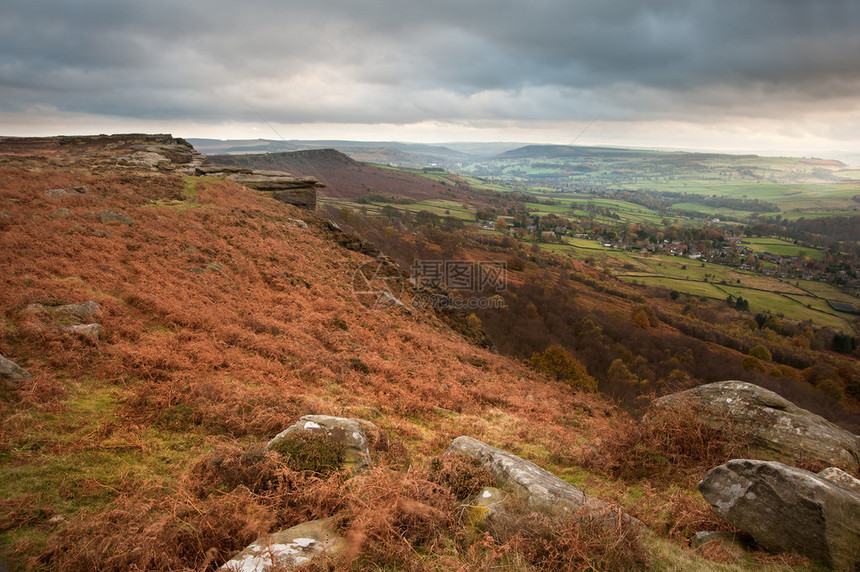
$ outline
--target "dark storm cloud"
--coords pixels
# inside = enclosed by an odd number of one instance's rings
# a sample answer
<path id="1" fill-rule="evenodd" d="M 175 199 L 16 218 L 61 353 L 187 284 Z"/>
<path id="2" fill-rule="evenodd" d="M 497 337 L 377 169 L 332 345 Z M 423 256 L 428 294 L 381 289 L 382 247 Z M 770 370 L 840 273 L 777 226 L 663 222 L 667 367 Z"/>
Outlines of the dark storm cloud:
<path id="1" fill-rule="evenodd" d="M 860 83 L 860 3 L 855 0 L 656 0 L 637 2 L 626 0 L 421 0 L 347 0 L 224 2 L 25 1 L 7 0 L 0 22 L 0 112 L 23 112 L 33 107 L 141 118 L 179 118 L 206 121 L 256 121 L 261 115 L 280 122 L 381 122 L 588 119 L 599 114 L 607 119 L 671 118 L 685 120 L 718 120 L 723 114 L 765 116 L 816 106 L 851 105 Z"/>

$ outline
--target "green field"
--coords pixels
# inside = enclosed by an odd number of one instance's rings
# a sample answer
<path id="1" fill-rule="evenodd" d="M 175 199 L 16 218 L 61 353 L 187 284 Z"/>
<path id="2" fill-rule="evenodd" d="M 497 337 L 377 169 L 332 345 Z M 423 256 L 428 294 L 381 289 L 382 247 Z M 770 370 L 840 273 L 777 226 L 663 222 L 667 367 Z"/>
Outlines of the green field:
<path id="1" fill-rule="evenodd" d="M 561 216 L 574 216 L 592 218 L 597 222 L 617 224 L 623 223 L 628 224 L 642 223 L 651 224 L 661 224 L 664 217 L 660 215 L 655 211 L 639 205 L 619 200 L 597 198 L 569 193 L 557 193 L 550 195 L 535 195 L 542 199 L 548 199 L 559 203 L 551 205 L 536 203 L 525 203 L 525 207 L 532 215 L 555 214 Z M 616 219 L 595 213 L 591 209 L 608 209 L 620 218 Z"/>
<path id="2" fill-rule="evenodd" d="M 820 250 L 796 245 L 790 242 L 774 238 L 749 238 L 743 240 L 743 245 L 753 252 L 762 253 L 768 253 L 781 256 L 796 256 L 800 255 L 817 260 L 822 260 L 823 254 Z"/>
<path id="3" fill-rule="evenodd" d="M 785 280 L 731 267 L 665 255 L 654 256 L 614 249 L 594 240 L 563 237 L 560 242 L 537 243 L 541 249 L 581 260 L 592 258 L 622 280 L 643 285 L 663 287 L 690 295 L 718 300 L 740 296 L 749 301 L 751 314 L 767 311 L 800 321 L 806 320 L 844 330 L 851 330 L 855 317 L 832 310 L 826 301 L 831 300 L 857 304 L 860 300 L 827 284 L 797 280 Z M 699 165 L 684 177 L 660 176 L 652 172 L 643 176 L 596 168 L 587 177 L 640 177 L 628 187 L 683 192 L 710 197 L 714 195 L 767 201 L 778 205 L 787 220 L 807 216 L 837 216 L 857 212 L 839 209 L 860 207 L 853 197 L 860 194 L 860 184 L 857 180 L 814 183 L 787 183 L 778 180 L 786 170 L 797 166 L 797 160 L 776 158 L 772 164 L 758 157 L 756 165 L 747 167 L 720 163 L 719 159 L 711 159 L 706 169 Z M 637 224 L 660 226 L 666 224 L 701 225 L 712 216 L 749 220 L 752 212 L 707 206 L 692 202 L 675 203 L 672 208 L 703 214 L 699 217 L 669 217 L 641 205 L 584 193 L 533 187 L 534 202 L 524 202 L 523 207 L 533 216 L 555 215 L 579 220 L 580 224 L 604 224 L 614 228 Z M 378 214 L 387 206 L 414 213 L 425 210 L 441 216 L 453 216 L 465 221 L 475 221 L 476 208 L 454 201 L 439 199 L 403 204 L 381 202 L 362 204 L 346 200 L 322 199 L 322 202 Z M 786 256 L 802 256 L 817 260 L 823 260 L 822 251 L 773 237 L 744 239 L 742 244 L 751 252 Z M 412 170 L 417 174 L 452 185 L 451 175 L 443 172 Z M 464 176 L 463 179 L 484 189 L 501 190 L 503 186 Z M 524 169 L 523 173 L 540 174 L 554 171 L 548 165 Z M 785 212 L 803 208 L 802 212 Z"/>
<path id="4" fill-rule="evenodd" d="M 319 197 L 319 203 L 345 207 L 370 214 L 381 214 L 384 207 L 390 206 L 400 211 L 415 213 L 422 211 L 427 211 L 442 217 L 454 217 L 466 221 L 475 221 L 476 217 L 475 209 L 460 202 L 441 199 L 434 199 L 406 204 L 384 202 L 360 203 L 351 200 Z"/>
<path id="5" fill-rule="evenodd" d="M 714 264 L 704 264 L 674 257 L 644 257 L 628 255 L 628 261 L 615 274 L 623 280 L 649 286 L 660 286 L 687 294 L 724 300 L 729 294 L 736 297 L 741 296 L 750 302 L 750 313 L 767 311 L 797 320 L 808 320 L 840 329 L 851 329 L 854 320 L 853 316 L 835 311 L 827 303 L 827 299 L 857 304 L 860 300 L 827 284 L 812 281 L 794 280 L 789 281 L 760 275 Z M 617 253 L 623 259 L 626 253 Z"/>

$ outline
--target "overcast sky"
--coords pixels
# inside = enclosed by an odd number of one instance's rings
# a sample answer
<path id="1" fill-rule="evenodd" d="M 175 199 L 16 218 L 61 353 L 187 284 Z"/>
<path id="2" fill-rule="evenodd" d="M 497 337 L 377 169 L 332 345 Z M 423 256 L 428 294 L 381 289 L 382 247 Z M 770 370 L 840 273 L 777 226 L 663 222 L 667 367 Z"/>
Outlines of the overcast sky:
<path id="1" fill-rule="evenodd" d="M 821 155 L 825 151 L 860 152 L 860 0 L 301 0 L 236 1 L 4 0 L 0 18 L 0 135 L 158 131 L 186 137 L 344 139 L 423 141 L 513 141 L 771 151 Z"/>

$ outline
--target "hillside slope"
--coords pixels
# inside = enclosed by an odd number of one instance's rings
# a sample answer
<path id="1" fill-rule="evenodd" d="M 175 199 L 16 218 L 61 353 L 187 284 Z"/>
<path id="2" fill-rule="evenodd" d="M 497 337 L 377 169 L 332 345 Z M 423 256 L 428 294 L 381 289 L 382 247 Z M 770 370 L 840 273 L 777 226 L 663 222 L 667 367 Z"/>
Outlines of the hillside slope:
<path id="1" fill-rule="evenodd" d="M 0 170 L 0 246 L 4 259 L 0 352 L 31 372 L 32 379 L 2 389 L 4 551 L 15 558 L 28 558 L 80 511 L 101 511 L 111 503 L 145 493 L 157 498 L 178 494 L 178 482 L 196 459 L 218 444 L 264 441 L 306 413 L 346 415 L 376 408 L 406 456 L 441 453 L 453 437 L 465 432 L 513 450 L 570 442 L 564 428 L 587 407 L 602 407 L 593 399 L 575 395 L 560 383 L 549 382 L 519 364 L 472 345 L 428 311 L 374 310 L 362 306 L 351 293 L 355 270 L 373 259 L 340 247 L 320 219 L 225 181 L 178 176 L 119 166 L 93 168 L 79 157 L 75 169 L 56 164 L 53 147 L 39 157 L 7 158 Z M 102 335 L 95 339 L 64 331 L 50 308 L 93 300 L 102 306 Z M 83 191 L 45 194 L 45 190 L 85 187 Z"/>
<path id="2" fill-rule="evenodd" d="M 356 271 L 379 260 L 345 249 L 325 220 L 218 178 L 183 176 L 159 162 L 152 168 L 122 161 L 127 145 L 72 153 L 50 140 L 3 157 L 0 167 L 0 249 L 4 262 L 0 301 L 0 352 L 33 375 L 1 386 L 0 523 L 3 556 L 16 568 L 73 570 L 214 569 L 262 533 L 336 513 L 353 494 L 341 475 L 324 478 L 279 468 L 279 481 L 261 488 L 252 475 L 265 470 L 249 452 L 307 413 L 362 417 L 377 424 L 374 477 L 391 489 L 345 523 L 366 522 L 368 541 L 352 539 L 362 554 L 352 568 L 469 569 L 546 569 L 539 558 L 554 558 L 556 569 L 569 569 L 576 540 L 543 554 L 515 542 L 494 544 L 493 537 L 468 533 L 454 505 L 441 511 L 438 498 L 449 502 L 453 483 L 442 489 L 438 456 L 458 435 L 469 435 L 527 458 L 605 499 L 618 502 L 659 534 L 647 542 L 654 569 L 733 570 L 704 561 L 678 541 L 698 526 L 714 526 L 712 515 L 689 481 L 659 489 L 645 482 L 633 492 L 615 479 L 586 469 L 585 458 L 614 427 L 631 427 L 629 419 L 605 400 L 550 379 L 521 363 L 478 347 L 427 308 L 367 307 L 355 294 Z M 373 513 L 397 505 L 403 521 L 373 537 Z M 62 307 L 89 302 L 101 307 L 84 317 Z M 404 287 L 401 299 L 408 307 L 412 296 Z M 73 327 L 98 322 L 100 330 Z"/>

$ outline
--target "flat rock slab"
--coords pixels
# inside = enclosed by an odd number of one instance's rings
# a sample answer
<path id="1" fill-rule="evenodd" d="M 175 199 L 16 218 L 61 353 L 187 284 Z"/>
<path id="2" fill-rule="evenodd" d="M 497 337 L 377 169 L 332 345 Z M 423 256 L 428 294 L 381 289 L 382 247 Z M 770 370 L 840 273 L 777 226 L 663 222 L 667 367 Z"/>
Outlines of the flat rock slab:
<path id="1" fill-rule="evenodd" d="M 715 468 L 708 472 L 697 487 L 719 517 L 752 536 L 759 545 L 771 551 L 797 553 L 822 562 L 838 570 L 854 570 L 860 563 L 860 495 L 813 473 L 776 462 L 738 459 Z"/>
<path id="2" fill-rule="evenodd" d="M 351 469 L 355 472 L 361 472 L 372 464 L 369 448 L 369 442 L 364 429 L 364 425 L 373 426 L 368 422 L 355 419 L 318 415 L 309 415 L 301 417 L 297 422 L 280 433 L 268 442 L 265 449 L 271 449 L 281 440 L 296 432 L 307 431 L 324 434 L 344 446 L 344 466 Z"/>
<path id="3" fill-rule="evenodd" d="M 445 454 L 460 454 L 478 461 L 493 475 L 499 487 L 527 501 L 531 509 L 538 512 L 557 515 L 572 514 L 583 508 L 605 517 L 612 514 L 620 515 L 626 523 L 645 528 L 638 520 L 597 499 L 587 496 L 584 492 L 542 468 L 509 452 L 488 445 L 476 439 L 466 436 L 460 436 L 453 440 Z"/>
<path id="4" fill-rule="evenodd" d="M 797 460 L 813 459 L 853 469 L 857 468 L 860 457 L 860 438 L 819 416 L 799 407 L 775 393 L 750 383 L 732 380 L 702 385 L 685 391 L 659 398 L 652 403 L 652 408 L 671 407 L 687 403 L 695 407 L 699 418 L 708 424 L 720 425 L 730 420 L 738 430 L 748 434 L 766 459 L 790 462 Z"/>
<path id="5" fill-rule="evenodd" d="M 341 553 L 345 545 L 342 539 L 333 529 L 333 519 L 322 519 L 301 524 L 285 530 L 270 534 L 254 542 L 233 558 L 224 564 L 219 570 L 225 572 L 268 572 L 274 569 L 279 571 L 298 568 L 309 563 L 314 559 L 324 554 L 331 557 Z"/>

